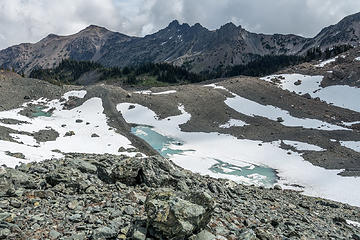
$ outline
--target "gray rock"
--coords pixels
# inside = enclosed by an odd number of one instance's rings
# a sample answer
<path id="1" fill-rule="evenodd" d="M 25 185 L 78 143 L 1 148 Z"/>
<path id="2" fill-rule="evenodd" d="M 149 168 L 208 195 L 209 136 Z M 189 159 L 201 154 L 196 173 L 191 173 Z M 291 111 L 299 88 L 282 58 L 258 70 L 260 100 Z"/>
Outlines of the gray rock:
<path id="1" fill-rule="evenodd" d="M 11 213 L 7 212 L 2 212 L 4 213 L 0 213 L 0 221 L 3 222 L 3 221 L 6 222 L 12 222 L 14 217 L 15 216 Z"/>
<path id="2" fill-rule="evenodd" d="M 92 237 L 95 239 L 108 239 L 113 238 L 117 236 L 117 232 L 116 230 L 105 226 L 106 227 L 101 227 L 94 230 L 93 233 Z"/>
<path id="3" fill-rule="evenodd" d="M 120 147 L 118 150 L 118 152 L 126 152 L 126 149 L 124 147 Z"/>
<path id="4" fill-rule="evenodd" d="M 82 220 L 82 218 L 81 214 L 74 214 L 68 217 L 68 219 L 69 221 L 74 222 L 81 222 Z"/>
<path id="5" fill-rule="evenodd" d="M 132 209 L 134 208 L 130 206 L 126 206 L 124 210 L 124 213 L 130 215 L 134 215 L 135 213 L 134 209 Z"/>
<path id="6" fill-rule="evenodd" d="M 311 99 L 312 98 L 310 94 L 308 93 L 307 93 L 303 95 L 302 96 L 307 99 Z"/>
<path id="7" fill-rule="evenodd" d="M 11 200 L 10 202 L 10 206 L 11 206 L 15 208 L 20 208 L 22 204 L 20 204 L 22 203 L 17 200 Z"/>
<path id="8" fill-rule="evenodd" d="M 205 200 L 201 198 L 202 193 L 195 193 L 187 197 L 182 197 L 177 195 L 172 191 L 168 189 L 161 189 L 149 194 L 145 204 L 145 208 L 147 213 L 149 232 L 151 232 L 155 238 L 170 239 L 175 237 L 178 239 L 183 239 L 190 236 L 195 232 L 197 232 L 204 228 L 209 222 L 214 206 L 214 202 L 210 203 L 210 199 Z M 189 199 L 187 201 L 183 198 Z"/>
<path id="9" fill-rule="evenodd" d="M 51 230 L 49 233 L 50 240 L 51 239 L 57 239 L 62 235 L 60 233 L 54 230 Z"/>
<path id="10" fill-rule="evenodd" d="M 81 172 L 95 174 L 97 171 L 97 167 L 87 161 L 86 161 L 79 159 L 75 159 L 71 161 L 70 164 L 79 169 Z"/>
<path id="11" fill-rule="evenodd" d="M 299 86 L 297 85 L 301 85 L 302 81 L 300 80 L 296 80 L 298 81 L 294 82 L 294 85 Z"/>
<path id="12" fill-rule="evenodd" d="M 205 230 L 202 231 L 196 235 L 191 237 L 190 240 L 212 240 L 216 239 L 216 236 L 209 232 Z"/>
<path id="13" fill-rule="evenodd" d="M 69 131 L 67 132 L 66 132 L 64 136 L 66 137 L 70 136 L 74 136 L 75 134 L 75 132 L 73 131 Z"/>
<path id="14" fill-rule="evenodd" d="M 139 228 L 135 229 L 133 234 L 132 239 L 137 240 L 145 240 L 146 238 L 146 228 Z"/>
<path id="15" fill-rule="evenodd" d="M 0 229 L 0 239 L 6 239 L 10 236 L 11 232 L 8 228 L 3 228 L 5 229 Z"/>
<path id="16" fill-rule="evenodd" d="M 79 204 L 77 200 L 72 200 L 74 201 L 69 202 L 67 206 L 69 209 L 74 210 L 76 207 L 77 209 L 78 204 Z"/>
<path id="17" fill-rule="evenodd" d="M 23 194 L 29 198 L 33 198 L 48 199 L 55 198 L 55 193 L 53 191 L 47 190 L 35 190 L 31 191 L 28 191 Z"/>
<path id="18" fill-rule="evenodd" d="M 246 229 L 246 230 L 242 232 L 239 236 L 239 239 L 246 240 L 255 240 L 257 239 L 256 235 L 253 230 L 249 229 Z"/>
<path id="19" fill-rule="evenodd" d="M 114 181 L 119 181 L 125 184 L 130 185 L 138 185 L 143 183 L 151 187 L 166 187 L 170 185 L 175 185 L 177 181 L 175 179 L 179 177 L 177 174 L 178 172 L 172 166 L 168 160 L 161 157 L 154 157 L 145 159 L 137 158 L 129 158 L 122 161 L 112 170 L 111 176 Z"/>
<path id="20" fill-rule="evenodd" d="M 83 175 L 80 170 L 72 168 L 73 167 L 60 167 L 45 176 L 47 183 L 53 186 L 58 185 L 56 184 L 64 183 L 66 187 L 74 188 L 77 189 L 80 187 L 80 183 L 85 181 L 87 177 Z"/>

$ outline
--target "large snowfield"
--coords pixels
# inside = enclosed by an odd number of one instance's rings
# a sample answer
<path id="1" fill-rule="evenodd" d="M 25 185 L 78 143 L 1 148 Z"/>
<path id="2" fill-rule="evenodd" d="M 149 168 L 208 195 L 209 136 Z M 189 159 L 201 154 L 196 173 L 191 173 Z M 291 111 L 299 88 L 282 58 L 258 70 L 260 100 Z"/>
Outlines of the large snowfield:
<path id="1" fill-rule="evenodd" d="M 19 124 L 7 124 L 0 122 L 0 125 L 20 132 L 24 132 L 24 134 L 9 134 L 15 142 L 0 141 L 0 163 L 12 167 L 22 162 L 40 161 L 45 159 L 58 158 L 64 157 L 54 149 L 66 153 L 74 152 L 81 153 L 92 153 L 101 154 L 105 153 L 114 154 L 121 154 L 117 151 L 120 147 L 129 148 L 133 148 L 130 141 L 125 137 L 115 132 L 107 123 L 107 118 L 103 111 L 102 100 L 99 98 L 91 98 L 83 103 L 82 105 L 71 110 L 65 110 L 59 100 L 55 100 L 49 101 L 45 99 L 41 99 L 24 104 L 23 107 L 13 110 L 0 112 L 0 119 L 14 119 L 22 122 Z M 54 107 L 55 109 L 50 117 L 42 116 L 29 118 L 18 113 L 30 103 L 35 104 L 41 103 L 47 108 L 43 109 L 44 113 Z M 60 134 L 54 141 L 38 142 L 30 135 L 41 130 L 50 130 L 52 129 Z M 73 91 L 65 94 L 64 99 L 68 100 L 70 96 L 81 98 L 85 97 L 86 91 Z M 10 156 L 6 152 L 15 153 L 22 153 L 26 159 L 21 159 Z M 64 136 L 71 131 L 75 134 L 71 136 Z M 136 153 L 125 153 L 133 156 Z"/>
<path id="2" fill-rule="evenodd" d="M 169 146 L 173 149 L 183 150 L 182 154 L 174 154 L 169 158 L 177 164 L 184 168 L 201 174 L 219 178 L 229 178 L 238 182 L 253 184 L 259 184 L 263 176 L 257 174 L 247 178 L 240 176 L 220 174 L 210 170 L 212 166 L 218 162 L 218 160 L 241 167 L 248 166 L 250 169 L 252 165 L 265 166 L 276 169 L 280 178 L 278 182 L 283 188 L 292 189 L 297 189 L 293 186 L 299 185 L 304 187 L 303 191 L 306 195 L 322 197 L 355 205 L 360 206 L 360 191 L 357 190 L 360 183 L 360 178 L 352 177 L 342 177 L 338 175 L 342 170 L 327 170 L 323 168 L 315 166 L 303 159 L 300 153 L 290 151 L 280 148 L 281 141 L 267 143 L 258 141 L 238 139 L 230 135 L 222 134 L 215 132 L 211 133 L 195 132 L 182 132 L 179 125 L 186 123 L 191 117 L 182 106 L 179 105 L 180 115 L 171 117 L 164 119 L 159 119 L 152 110 L 138 104 L 122 103 L 116 106 L 127 122 L 142 125 L 153 126 L 155 131 L 163 135 L 180 140 L 184 144 Z M 300 150 L 319 151 L 323 151 L 320 147 L 304 143 L 289 141 L 283 142 Z M 128 108 L 133 104 L 136 108 Z"/>
<path id="3" fill-rule="evenodd" d="M 320 97 L 319 98 L 329 104 L 332 104 L 339 107 L 355 111 L 360 112 L 360 88 L 347 86 L 348 85 L 337 85 L 325 87 L 321 87 L 320 84 L 323 79 L 323 76 L 313 76 L 297 74 L 282 74 L 280 75 L 273 75 L 262 78 L 261 79 L 269 82 L 273 82 L 271 80 L 275 78 L 280 82 L 277 86 L 285 90 L 289 90 L 290 92 L 294 92 L 301 95 L 309 93 L 312 98 Z M 298 80 L 302 81 L 300 85 L 295 84 Z"/>

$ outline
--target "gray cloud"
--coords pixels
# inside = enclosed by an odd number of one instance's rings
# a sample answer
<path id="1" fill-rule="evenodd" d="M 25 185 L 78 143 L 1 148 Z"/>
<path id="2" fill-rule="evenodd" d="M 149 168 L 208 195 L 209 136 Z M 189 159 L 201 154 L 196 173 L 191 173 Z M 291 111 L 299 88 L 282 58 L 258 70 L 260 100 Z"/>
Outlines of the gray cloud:
<path id="1" fill-rule="evenodd" d="M 231 21 L 253 32 L 272 33 L 292 33 L 307 36 L 314 36 L 324 27 L 337 22 L 345 16 L 360 11 L 360 1 L 356 0 L 278 0 L 274 1 L 266 0 L 146 0 L 54 0 L 50 1 L 42 0 L 0 0 L 0 48 L 23 42 L 36 42 L 50 33 L 65 35 L 74 33 L 93 23 L 125 34 L 141 36 L 154 32 L 166 26 L 173 19 L 193 24 L 198 22 L 211 29 L 215 29 L 226 23 Z"/>

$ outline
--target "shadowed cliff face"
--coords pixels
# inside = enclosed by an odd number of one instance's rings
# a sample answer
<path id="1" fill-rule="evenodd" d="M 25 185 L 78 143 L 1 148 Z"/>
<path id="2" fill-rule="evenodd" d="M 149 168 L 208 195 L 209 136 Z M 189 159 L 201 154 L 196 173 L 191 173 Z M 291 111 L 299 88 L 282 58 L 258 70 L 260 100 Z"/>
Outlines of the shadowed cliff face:
<path id="1" fill-rule="evenodd" d="M 104 28 L 92 25 L 76 34 L 68 36 L 59 36 L 51 34 L 37 43 L 16 45 L 0 51 L 0 65 L 27 73 L 36 67 L 51 68 L 59 63 L 62 59 L 71 58 L 77 60 L 87 60 L 96 61 L 108 66 L 124 66 L 148 62 L 167 62 L 179 65 L 184 65 L 196 72 L 207 70 L 212 70 L 221 65 L 225 66 L 232 65 L 245 64 L 253 60 L 255 55 L 304 55 L 308 49 L 319 46 L 323 49 L 341 44 L 358 45 L 360 34 L 360 14 L 355 14 L 345 18 L 337 24 L 324 28 L 315 38 L 305 38 L 294 35 L 284 35 L 278 34 L 270 35 L 251 33 L 239 26 L 229 23 L 214 31 L 210 31 L 199 24 L 191 26 L 187 24 L 180 24 L 176 20 L 172 22 L 165 28 L 153 34 L 141 38 L 133 37 L 110 31 Z"/>

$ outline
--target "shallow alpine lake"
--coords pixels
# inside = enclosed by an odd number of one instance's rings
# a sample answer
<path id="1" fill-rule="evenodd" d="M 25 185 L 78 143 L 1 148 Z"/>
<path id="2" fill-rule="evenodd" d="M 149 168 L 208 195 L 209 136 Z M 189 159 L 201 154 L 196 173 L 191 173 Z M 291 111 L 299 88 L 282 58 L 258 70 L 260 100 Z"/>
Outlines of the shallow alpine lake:
<path id="1" fill-rule="evenodd" d="M 208 160 L 217 162 L 208 169 L 215 174 L 232 176 L 235 177 L 241 177 L 244 181 L 244 183 L 251 184 L 261 185 L 266 187 L 270 187 L 274 185 L 278 178 L 274 169 L 262 166 L 259 166 L 251 164 L 247 166 L 237 166 L 226 162 L 226 159 L 210 159 Z M 161 155 L 171 160 L 176 155 L 186 155 L 187 152 L 194 152 L 196 151 L 191 149 L 187 150 L 181 150 L 177 148 L 185 143 L 181 140 L 172 138 L 161 134 L 155 131 L 152 127 L 139 125 L 131 128 L 131 132 L 145 141 Z"/>

